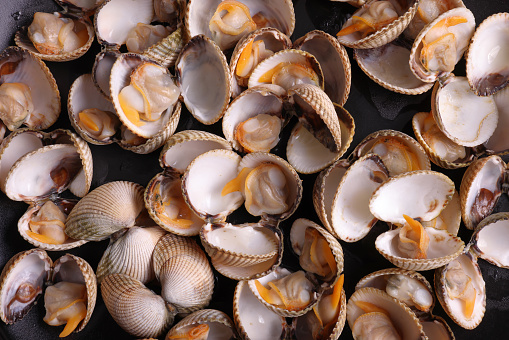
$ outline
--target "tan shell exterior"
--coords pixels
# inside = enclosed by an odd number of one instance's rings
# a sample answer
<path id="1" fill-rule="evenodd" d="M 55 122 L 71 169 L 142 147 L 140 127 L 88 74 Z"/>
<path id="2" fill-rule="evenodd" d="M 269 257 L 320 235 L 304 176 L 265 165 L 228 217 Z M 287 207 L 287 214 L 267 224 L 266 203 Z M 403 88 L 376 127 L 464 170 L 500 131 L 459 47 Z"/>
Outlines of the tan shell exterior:
<path id="1" fill-rule="evenodd" d="M 61 54 L 57 54 L 53 55 L 40 53 L 34 46 L 28 37 L 27 32 L 28 27 L 25 27 L 20 30 L 16 32 L 15 39 L 16 45 L 31 52 L 41 59 L 46 61 L 57 62 L 64 62 L 74 60 L 84 55 L 90 48 L 94 40 L 95 35 L 93 26 L 89 19 L 85 18 L 80 18 L 79 21 L 83 23 L 86 27 L 88 35 L 88 40 L 84 45 L 77 49 L 73 51 Z"/>
<path id="2" fill-rule="evenodd" d="M 117 181 L 104 184 L 91 192 L 78 203 L 68 216 L 66 223 L 66 234 L 76 239 L 99 240 L 103 240 L 120 229 L 132 227 L 137 217 L 144 207 L 143 196 L 143 187 L 135 183 L 123 181 Z"/>
<path id="3" fill-rule="evenodd" d="M 47 272 L 46 278 L 49 279 L 49 271 L 53 264 L 51 259 L 43 249 L 34 248 L 29 250 L 20 252 L 11 258 L 4 266 L 0 275 L 0 297 L 7 293 L 6 292 L 7 288 L 6 287 L 12 273 L 16 266 L 18 266 L 23 261 L 25 257 L 33 253 L 38 253 L 38 256 L 41 257 L 41 261 L 45 261 L 48 272 Z M 16 321 L 23 317 L 16 318 L 10 322 L 4 312 L 4 307 L 0 305 L 0 317 L 3 322 L 7 324 L 11 324 Z M 23 316 L 32 308 L 34 304 L 32 304 L 25 312 Z"/>
<path id="4" fill-rule="evenodd" d="M 187 316 L 172 327 L 168 333 L 165 339 L 170 340 L 170 336 L 178 334 L 179 329 L 183 328 L 190 325 L 208 323 L 219 323 L 231 329 L 232 330 L 232 334 L 235 338 L 236 332 L 235 325 L 228 315 L 221 311 L 213 309 L 205 309 L 194 312 Z"/>
<path id="5" fill-rule="evenodd" d="M 448 169 L 456 169 L 468 166 L 472 161 L 473 155 L 470 155 L 469 160 L 462 161 L 456 162 L 451 162 L 440 157 L 435 152 L 426 142 L 422 136 L 422 122 L 426 117 L 430 113 L 426 112 L 420 112 L 415 114 L 412 120 L 412 127 L 417 140 L 425 151 L 431 161 L 436 165 L 443 168 Z"/>
<path id="6" fill-rule="evenodd" d="M 313 30 L 295 41 L 293 47 L 297 49 L 304 50 L 313 54 L 318 61 L 324 74 L 324 91 L 336 105 L 344 106 L 349 96 L 351 84 L 351 64 L 346 49 L 340 44 L 336 38 L 325 32 L 320 30 Z M 321 45 L 316 46 L 317 42 Z"/>
<path id="7" fill-rule="evenodd" d="M 413 18 L 417 10 L 419 4 L 419 0 L 416 0 L 406 12 L 388 25 L 362 39 L 354 41 L 350 41 L 341 37 L 338 37 L 338 41 L 343 45 L 352 48 L 359 49 L 363 49 L 379 47 L 392 41 L 398 37 L 405 29 Z"/>
<path id="8" fill-rule="evenodd" d="M 174 66 L 176 60 L 184 44 L 183 33 L 183 28 L 179 26 L 175 31 L 159 42 L 150 47 L 142 53 L 144 55 L 151 59 L 156 61 L 165 67 L 170 67 Z"/>
<path id="9" fill-rule="evenodd" d="M 97 279 L 100 283 L 106 275 L 114 273 L 119 273 L 128 275 L 138 280 L 144 284 L 149 282 L 155 278 L 152 262 L 152 254 L 157 242 L 166 232 L 162 229 L 158 227 L 149 227 L 145 228 L 135 226 L 130 228 L 120 236 L 115 236 L 110 239 L 110 243 L 102 256 L 97 268 Z"/>
<path id="10" fill-rule="evenodd" d="M 212 244 L 207 240 L 206 235 L 208 229 L 206 224 L 201 230 L 200 235 L 201 242 L 205 250 L 211 259 L 211 263 L 218 272 L 225 276 L 234 280 L 247 280 L 259 278 L 268 274 L 281 264 L 284 245 L 282 232 L 277 228 L 269 225 L 267 228 L 268 232 L 273 233 L 273 240 L 276 244 L 277 252 L 261 255 L 243 254 L 219 247 Z M 245 223 L 237 227 L 250 226 L 253 223 Z"/>
<path id="11" fill-rule="evenodd" d="M 142 338 L 157 337 L 167 330 L 173 321 L 176 310 L 162 299 L 161 296 L 157 295 L 147 288 L 139 281 L 124 274 L 112 274 L 105 277 L 101 285 L 101 291 L 102 297 L 109 312 L 118 325 L 133 336 Z"/>

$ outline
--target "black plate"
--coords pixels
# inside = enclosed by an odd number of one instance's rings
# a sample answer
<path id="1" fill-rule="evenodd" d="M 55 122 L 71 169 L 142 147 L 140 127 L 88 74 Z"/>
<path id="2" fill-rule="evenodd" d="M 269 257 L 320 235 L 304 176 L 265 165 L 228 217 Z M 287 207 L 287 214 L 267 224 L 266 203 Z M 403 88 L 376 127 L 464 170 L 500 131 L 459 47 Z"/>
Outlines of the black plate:
<path id="1" fill-rule="evenodd" d="M 417 112 L 430 110 L 430 92 L 417 96 L 400 95 L 384 89 L 372 82 L 360 69 L 352 57 L 352 50 L 348 49 L 352 66 L 352 83 L 350 96 L 345 106 L 355 119 L 356 131 L 352 146 L 356 145 L 371 132 L 382 129 L 396 129 L 413 136 L 410 119 Z M 479 263 L 486 283 L 487 303 L 484 319 L 476 329 L 469 331 L 457 326 L 446 314 L 437 301 L 433 313 L 444 318 L 453 330 L 457 339 L 487 339 L 506 338 L 509 315 L 509 271 L 498 268 L 480 259 Z M 133 181 L 145 186 L 154 175 L 162 171 L 158 164 L 159 150 L 147 155 L 138 155 L 121 149 L 118 145 L 100 146 L 90 145 L 94 160 L 94 173 L 92 188 L 117 180 Z M 334 35 L 345 19 L 355 9 L 347 4 L 322 0 L 294 0 L 297 24 L 292 41 L 313 29 L 320 29 Z M 348 298 L 353 292 L 355 284 L 362 276 L 379 269 L 394 267 L 375 250 L 374 239 L 387 228 L 379 222 L 364 239 L 354 244 L 341 243 L 345 254 L 345 289 Z M 51 12 L 59 10 L 58 6 L 50 0 L 3 1 L 0 11 L 0 51 L 12 44 L 15 30 L 30 23 L 33 13 L 37 11 Z M 17 221 L 27 209 L 26 203 L 10 201 L 2 192 L 0 199 L 0 266 L 4 266 L 7 261 L 18 252 L 32 248 L 17 232 Z M 47 63 L 58 83 L 62 98 L 62 112 L 58 121 L 50 130 L 58 128 L 72 129 L 66 112 L 68 92 L 71 84 L 79 75 L 90 72 L 96 54 L 101 49 L 95 42 L 90 51 L 78 60 L 66 63 Z M 50 327 L 42 321 L 45 312 L 42 298 L 23 320 L 11 325 L 0 324 L 0 339 L 56 339 L 63 327 Z M 83 331 L 70 335 L 68 339 L 132 339 L 111 318 L 99 294 L 92 318 Z M 232 316 L 232 301 L 235 282 L 216 273 L 216 281 L 213 299 L 209 307 L 221 310 Z M 304 197 L 297 212 L 280 226 L 287 233 L 295 218 L 306 217 L 319 223 L 312 204 L 311 191 L 316 175 L 301 176 L 304 182 Z M 465 5 L 474 13 L 477 24 L 493 13 L 509 11 L 509 3 L 505 0 L 478 1 L 474 0 L 464 0 Z M 95 269 L 108 242 L 91 242 L 69 252 L 86 259 Z M 178 129 L 202 129 L 222 135 L 220 123 L 209 126 L 200 125 L 186 110 L 182 116 Z M 285 253 L 283 263 L 291 269 L 297 267 L 297 262 L 285 237 Z M 433 170 L 441 171 L 455 180 L 457 190 L 465 169 L 446 171 L 433 166 Z M 233 214 L 230 219 L 233 224 L 254 220 L 243 210 Z M 459 234 L 465 242 L 469 241 L 471 233 L 462 226 Z M 284 138 L 274 152 L 284 157 L 285 143 Z M 340 339 L 351 339 L 351 332 L 347 324 Z M 464 76 L 464 63 L 460 63 L 455 73 Z M 429 282 L 433 281 L 433 271 L 423 272 Z M 48 252 L 55 261 L 63 252 Z M 497 209 L 507 211 L 509 206 L 506 202 Z M 286 128 L 285 137 L 290 133 Z"/>

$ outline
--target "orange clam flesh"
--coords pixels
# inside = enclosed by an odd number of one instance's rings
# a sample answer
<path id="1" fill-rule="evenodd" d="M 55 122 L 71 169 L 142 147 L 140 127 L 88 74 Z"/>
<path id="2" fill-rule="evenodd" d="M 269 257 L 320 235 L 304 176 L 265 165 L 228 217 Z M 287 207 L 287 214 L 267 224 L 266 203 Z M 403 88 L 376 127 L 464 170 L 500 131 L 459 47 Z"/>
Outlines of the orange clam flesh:
<path id="1" fill-rule="evenodd" d="M 351 24 L 338 31 L 337 36 L 344 36 L 358 32 L 360 33 L 362 38 L 377 31 L 386 26 L 398 18 L 396 10 L 390 1 L 374 1 L 369 6 L 365 12 L 360 15 L 353 15 Z"/>
<path id="2" fill-rule="evenodd" d="M 388 168 L 390 175 L 394 175 L 406 172 L 418 170 L 422 169 L 416 154 L 405 144 L 401 142 L 398 138 L 390 136 L 381 138 L 375 142 L 368 152 L 376 154 L 380 156 L 385 166 Z"/>
<path id="3" fill-rule="evenodd" d="M 239 60 L 236 67 L 236 74 L 238 77 L 245 78 L 249 77 L 255 66 L 259 64 L 263 60 L 269 57 L 275 53 L 271 50 L 266 48 L 264 40 L 260 40 L 254 41 L 254 40 L 248 43 L 240 55 Z"/>
<path id="4" fill-rule="evenodd" d="M 320 276 L 328 278 L 336 275 L 337 269 L 336 261 L 332 252 L 325 238 L 314 228 L 308 227 L 305 231 L 305 239 L 299 261 L 301 267 L 306 271 L 315 273 Z"/>
<path id="5" fill-rule="evenodd" d="M 406 221 L 404 226 L 400 228 L 399 237 L 398 250 L 409 258 L 418 259 L 425 259 L 427 250 L 429 245 L 429 237 L 424 228 L 419 222 L 406 215 L 403 215 Z"/>
<path id="6" fill-rule="evenodd" d="M 470 319 L 472 318 L 475 305 L 477 292 L 473 285 L 472 280 L 464 271 L 460 261 L 454 260 L 448 264 L 448 268 L 445 277 L 446 288 L 448 296 L 452 299 L 458 299 L 463 302 L 463 313 L 466 319 Z"/>
<path id="7" fill-rule="evenodd" d="M 262 113 L 248 119 L 238 124 L 235 130 L 235 139 L 241 144 L 245 151 L 250 152 L 259 151 L 268 152 L 278 144 L 279 140 L 279 134 L 282 128 L 282 121 L 278 116 Z"/>
<path id="8" fill-rule="evenodd" d="M 80 126 L 91 135 L 96 138 L 100 140 L 105 140 L 114 136 L 116 133 L 120 125 L 120 122 L 117 116 L 113 113 L 109 111 L 105 111 L 95 108 L 90 108 L 82 111 L 78 113 L 78 125 Z"/>
<path id="9" fill-rule="evenodd" d="M 28 236 L 37 241 L 49 244 L 63 244 L 68 238 L 64 231 L 65 227 L 66 214 L 61 211 L 53 202 L 47 201 L 38 212 L 29 222 L 29 230 L 26 231 Z"/>
<path id="10" fill-rule="evenodd" d="M 287 90 L 293 86 L 299 84 L 311 84 L 320 87 L 320 80 L 319 76 L 315 71 L 309 62 L 304 63 L 288 62 L 281 62 L 271 69 L 267 71 L 259 77 L 258 82 L 263 83 L 279 85 L 280 86 Z"/>
<path id="11" fill-rule="evenodd" d="M 178 180 L 172 182 L 170 185 L 166 185 L 164 189 L 161 189 L 162 186 L 160 182 L 155 186 L 154 191 L 155 198 L 153 202 L 157 217 L 165 224 L 185 229 L 190 227 L 194 223 L 192 219 L 192 212 L 184 200 L 180 186 L 182 181 Z"/>
<path id="12" fill-rule="evenodd" d="M 180 340 L 206 340 L 208 337 L 210 329 L 209 325 L 205 324 L 200 324 L 196 325 L 192 325 L 181 330 L 172 335 L 168 335 L 165 339 Z"/>

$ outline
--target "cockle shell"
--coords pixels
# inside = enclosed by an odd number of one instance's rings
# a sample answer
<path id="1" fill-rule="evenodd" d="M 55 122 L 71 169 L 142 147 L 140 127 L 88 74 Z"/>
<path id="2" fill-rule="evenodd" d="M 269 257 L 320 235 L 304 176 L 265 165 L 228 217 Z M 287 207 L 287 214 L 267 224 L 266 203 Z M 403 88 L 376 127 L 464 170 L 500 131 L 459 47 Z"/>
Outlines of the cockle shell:
<path id="1" fill-rule="evenodd" d="M 187 330 L 200 325 L 208 325 L 208 337 L 212 338 L 227 339 L 232 339 L 236 338 L 236 331 L 234 323 L 226 313 L 213 309 L 204 309 L 192 313 L 180 321 L 170 329 L 165 339 L 170 340 L 180 334 L 186 334 Z"/>

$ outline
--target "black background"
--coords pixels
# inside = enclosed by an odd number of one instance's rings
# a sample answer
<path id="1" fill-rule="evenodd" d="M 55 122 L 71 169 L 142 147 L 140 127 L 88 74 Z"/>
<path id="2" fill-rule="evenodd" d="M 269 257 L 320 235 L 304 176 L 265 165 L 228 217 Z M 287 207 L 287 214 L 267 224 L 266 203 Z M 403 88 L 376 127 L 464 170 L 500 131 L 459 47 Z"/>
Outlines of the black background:
<path id="1" fill-rule="evenodd" d="M 373 82 L 360 70 L 352 56 L 352 50 L 347 48 L 352 65 L 352 79 L 351 92 L 345 107 L 354 117 L 356 130 L 352 146 L 345 156 L 369 133 L 382 129 L 393 129 L 402 131 L 412 136 L 411 118 L 417 112 L 430 110 L 431 91 L 417 96 L 405 96 L 385 90 Z M 446 314 L 437 301 L 433 313 L 445 318 L 457 339 L 498 339 L 507 338 L 507 323 L 509 319 L 509 271 L 479 260 L 486 286 L 487 298 L 487 309 L 482 323 L 474 330 L 465 330 L 455 324 Z M 146 186 L 152 177 L 162 171 L 158 163 L 160 149 L 146 155 L 140 155 L 121 149 L 117 144 L 106 146 L 90 145 L 94 161 L 94 173 L 92 189 L 110 181 L 127 180 Z M 296 39 L 313 29 L 320 29 L 334 35 L 354 9 L 347 4 L 322 0 L 293 0 L 296 16 L 296 27 L 291 40 Z M 377 223 L 371 232 L 362 240 L 353 244 L 342 243 L 345 260 L 345 287 L 347 298 L 351 295 L 358 280 L 365 275 L 376 270 L 392 267 L 375 249 L 374 241 L 379 234 L 387 229 L 385 223 Z M 4 1 L 0 5 L 0 51 L 12 44 L 15 30 L 30 23 L 33 13 L 37 11 L 56 11 L 60 8 L 51 0 L 24 0 Z M 17 252 L 33 248 L 17 232 L 17 222 L 28 207 L 27 203 L 10 201 L 2 192 L 0 198 L 0 264 L 1 268 Z M 80 59 L 64 63 L 46 62 L 57 80 L 62 100 L 62 112 L 58 121 L 48 131 L 58 128 L 72 129 L 67 114 L 67 96 L 71 84 L 79 75 L 90 72 L 96 55 L 101 48 L 95 41 L 93 47 Z M 42 298 L 24 319 L 13 325 L 0 324 L 0 339 L 56 339 L 63 327 L 50 327 L 42 321 L 45 312 Z M 83 331 L 71 334 L 67 339 L 132 339 L 112 320 L 99 294 L 96 306 L 90 321 Z M 208 307 L 222 310 L 232 317 L 232 299 L 236 281 L 228 280 L 216 272 L 216 281 L 212 303 Z M 313 209 L 311 191 L 316 175 L 301 175 L 304 185 L 304 196 L 299 208 L 291 218 L 280 225 L 287 235 L 292 223 L 296 218 L 305 217 L 320 223 Z M 498 12 L 509 11 L 509 3 L 505 0 L 464 0 L 465 5 L 474 13 L 477 25 L 490 15 Z M 87 243 L 80 248 L 67 251 L 87 260 L 95 269 L 109 241 Z M 184 107 L 178 129 L 202 129 L 222 135 L 220 122 L 210 126 L 199 124 Z M 285 251 L 283 264 L 291 269 L 297 269 L 296 258 L 290 249 L 289 238 L 285 237 Z M 445 170 L 432 165 L 432 169 L 443 172 L 454 180 L 458 189 L 464 170 Z M 228 219 L 233 223 L 256 221 L 241 208 Z M 290 126 L 283 131 L 282 139 L 273 152 L 283 157 Z M 471 233 L 462 224 L 459 235 L 466 243 L 470 240 Z M 496 211 L 509 211 L 505 194 Z M 346 324 L 340 339 L 351 339 L 351 332 Z M 464 75 L 464 60 L 455 69 L 455 75 Z M 434 271 L 421 272 L 432 283 Z M 50 257 L 55 260 L 65 252 L 49 252 Z"/>

